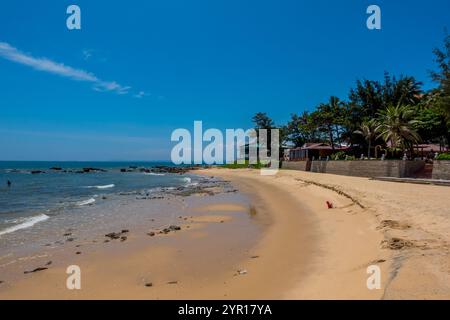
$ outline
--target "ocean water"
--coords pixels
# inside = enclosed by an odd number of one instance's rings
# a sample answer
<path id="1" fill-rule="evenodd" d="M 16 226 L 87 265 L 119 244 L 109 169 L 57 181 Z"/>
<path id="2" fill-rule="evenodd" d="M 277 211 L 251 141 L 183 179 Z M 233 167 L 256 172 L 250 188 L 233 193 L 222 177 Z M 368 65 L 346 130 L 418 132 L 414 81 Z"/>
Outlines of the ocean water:
<path id="1" fill-rule="evenodd" d="M 80 211 L 96 205 L 104 199 L 123 194 L 143 192 L 150 192 L 167 188 L 175 188 L 195 183 L 195 176 L 190 175 L 146 173 L 140 172 L 120 172 L 121 168 L 140 167 L 150 168 L 159 165 L 170 165 L 170 163 L 158 162 L 11 162 L 0 162 L 0 239 L 12 233 L 17 234 L 44 224 L 58 216 L 58 221 L 73 220 L 75 215 L 82 217 Z M 98 168 L 107 171 L 103 172 L 78 173 L 83 168 Z M 44 173 L 32 174 L 32 171 L 44 171 Z M 62 168 L 62 170 L 49 170 L 54 167 Z M 11 186 L 7 186 L 7 181 L 11 181 Z"/>

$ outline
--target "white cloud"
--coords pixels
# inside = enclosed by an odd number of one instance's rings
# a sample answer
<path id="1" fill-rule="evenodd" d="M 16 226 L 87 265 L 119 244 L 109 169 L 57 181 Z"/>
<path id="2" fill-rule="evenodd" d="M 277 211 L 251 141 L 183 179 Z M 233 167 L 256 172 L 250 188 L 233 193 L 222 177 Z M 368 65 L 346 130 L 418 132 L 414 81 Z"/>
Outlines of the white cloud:
<path id="1" fill-rule="evenodd" d="M 121 94 L 127 94 L 132 87 L 127 86 L 123 86 L 114 81 L 105 81 L 99 78 L 92 73 L 86 71 L 81 69 L 76 69 L 46 58 L 36 58 L 29 54 L 24 53 L 9 44 L 4 42 L 0 42 L 0 56 L 6 59 L 32 68 L 41 71 L 54 74 L 77 81 L 89 82 L 93 84 L 93 88 L 98 91 L 112 91 Z"/>
<path id="2" fill-rule="evenodd" d="M 140 91 L 140 92 L 134 95 L 133 97 L 138 98 L 140 98 L 138 99 L 145 97 L 145 96 L 149 96 L 152 94 L 148 93 L 144 92 L 145 91 Z"/>

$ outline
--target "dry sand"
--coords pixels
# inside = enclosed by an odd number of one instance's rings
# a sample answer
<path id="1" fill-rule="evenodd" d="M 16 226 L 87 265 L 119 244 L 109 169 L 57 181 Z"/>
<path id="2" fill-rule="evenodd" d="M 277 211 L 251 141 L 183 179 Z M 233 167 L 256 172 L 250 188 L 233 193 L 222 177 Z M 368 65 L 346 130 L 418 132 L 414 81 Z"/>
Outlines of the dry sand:
<path id="1" fill-rule="evenodd" d="M 17 283 L 0 285 L 0 299 L 34 298 L 53 299 L 312 299 L 411 299 L 450 298 L 450 265 L 449 250 L 450 228 L 450 187 L 391 183 L 359 178 L 291 171 L 281 171 L 275 176 L 261 176 L 259 170 L 207 169 L 195 173 L 218 176 L 230 181 L 252 199 L 252 207 L 244 208 L 238 204 L 226 203 L 201 206 L 192 210 L 203 214 L 189 219 L 180 232 L 167 236 L 148 238 L 130 235 L 129 240 L 119 246 L 110 244 L 98 246 L 77 257 L 76 263 L 82 267 L 82 290 L 66 290 L 65 285 L 67 260 L 43 271 L 31 274 Z M 378 265 L 381 270 L 381 289 L 369 290 L 366 286 L 368 265 Z M 333 209 L 327 209 L 326 200 L 333 204 Z"/>

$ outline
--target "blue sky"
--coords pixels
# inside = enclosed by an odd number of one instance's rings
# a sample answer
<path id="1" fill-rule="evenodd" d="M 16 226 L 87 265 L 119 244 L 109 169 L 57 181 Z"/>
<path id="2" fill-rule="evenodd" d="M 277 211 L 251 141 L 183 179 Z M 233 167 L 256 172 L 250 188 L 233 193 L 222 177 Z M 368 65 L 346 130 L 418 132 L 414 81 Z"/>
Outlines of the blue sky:
<path id="1" fill-rule="evenodd" d="M 259 111 L 267 112 L 278 123 L 285 123 L 293 112 L 299 113 L 327 100 L 331 94 L 346 99 L 350 88 L 358 78 L 381 79 L 385 70 L 397 75 L 404 74 L 412 75 L 425 83 L 426 88 L 433 87 L 427 71 L 434 68 L 432 49 L 442 44 L 444 29 L 450 27 L 450 2 L 446 0 L 353 1 L 218 0 L 111 1 L 59 0 L 25 1 L 2 1 L 0 12 L 0 160 L 169 160 L 171 147 L 170 134 L 175 128 L 192 128 L 194 120 L 202 120 L 206 128 L 250 128 L 252 115 Z M 366 8 L 371 4 L 380 5 L 382 12 L 382 31 L 371 31 L 366 28 Z M 80 5 L 82 15 L 82 30 L 69 31 L 66 27 L 66 8 L 71 4 Z"/>

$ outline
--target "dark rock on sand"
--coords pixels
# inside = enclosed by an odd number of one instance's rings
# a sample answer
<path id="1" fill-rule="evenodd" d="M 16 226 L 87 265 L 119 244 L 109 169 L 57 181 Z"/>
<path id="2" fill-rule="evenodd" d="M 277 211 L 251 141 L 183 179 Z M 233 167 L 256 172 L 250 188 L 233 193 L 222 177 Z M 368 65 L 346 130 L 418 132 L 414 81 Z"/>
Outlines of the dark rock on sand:
<path id="1" fill-rule="evenodd" d="M 160 233 L 162 233 L 166 234 L 172 231 L 176 231 L 181 230 L 181 227 L 174 225 L 169 226 L 168 228 L 164 228 Z"/>
<path id="2" fill-rule="evenodd" d="M 178 281 L 171 281 L 167 282 L 167 284 L 172 284 L 170 285 L 177 284 L 178 284 Z"/>
<path id="3" fill-rule="evenodd" d="M 155 232 L 150 232 L 146 234 L 150 236 L 152 237 L 155 236 Z"/>
<path id="4" fill-rule="evenodd" d="M 414 243 L 411 241 L 399 238 L 390 238 L 392 239 L 384 240 L 382 242 L 382 248 L 394 250 L 400 250 L 404 248 L 409 248 L 414 247 Z"/>
<path id="5" fill-rule="evenodd" d="M 33 270 L 29 271 L 24 271 L 24 274 L 33 273 L 49 269 L 45 267 L 40 267 Z"/>
<path id="6" fill-rule="evenodd" d="M 122 234 L 118 233 L 112 232 L 113 233 L 106 234 L 105 237 L 109 237 L 111 239 L 119 239 L 121 235 Z"/>
<path id="7" fill-rule="evenodd" d="M 98 168 L 86 167 L 88 168 L 83 168 L 83 172 L 87 173 L 94 172 L 107 172 L 107 170 Z"/>
<path id="8" fill-rule="evenodd" d="M 153 285 L 151 282 L 150 283 L 146 283 L 145 286 L 148 287 L 152 287 Z"/>
<path id="9" fill-rule="evenodd" d="M 126 236 L 122 236 L 120 239 L 121 242 L 123 242 L 127 240 L 127 237 Z"/>
<path id="10" fill-rule="evenodd" d="M 79 250 L 77 253 L 76 251 L 76 255 L 80 255 L 81 253 Z"/>
<path id="11" fill-rule="evenodd" d="M 108 237 L 113 240 L 117 239 L 121 239 L 121 241 L 124 241 L 128 238 L 122 235 L 130 232 L 128 231 L 130 230 L 124 229 L 120 232 L 114 232 L 106 234 L 105 237 Z"/>
<path id="12" fill-rule="evenodd" d="M 196 170 L 201 168 L 201 166 L 185 166 L 181 167 L 171 166 L 157 166 L 152 168 L 151 167 L 151 172 L 158 173 L 170 173 L 183 174 L 193 170 Z"/>

